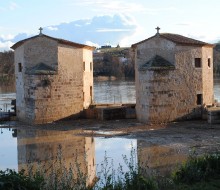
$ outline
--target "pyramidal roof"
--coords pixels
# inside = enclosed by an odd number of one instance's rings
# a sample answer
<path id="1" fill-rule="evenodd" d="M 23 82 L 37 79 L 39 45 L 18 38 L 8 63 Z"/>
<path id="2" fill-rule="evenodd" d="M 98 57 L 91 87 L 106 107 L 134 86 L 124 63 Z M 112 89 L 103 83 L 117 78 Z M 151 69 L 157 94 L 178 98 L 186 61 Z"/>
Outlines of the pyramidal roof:
<path id="1" fill-rule="evenodd" d="M 147 62 L 141 66 L 140 66 L 139 70 L 141 71 L 148 70 L 164 70 L 175 69 L 175 68 L 174 64 L 173 64 L 164 58 L 158 55 L 155 55 L 154 57 Z"/>
<path id="2" fill-rule="evenodd" d="M 96 48 L 94 47 L 82 44 L 77 43 L 70 41 L 58 38 L 56 38 L 40 33 L 41 34 L 25 39 L 20 41 L 14 44 L 11 48 L 15 50 L 17 48 L 22 45 L 27 41 L 37 38 L 41 37 L 45 37 L 49 39 L 55 40 L 56 41 L 60 44 L 68 45 L 69 46 L 80 48 L 84 48 L 86 49 L 93 50 Z"/>
<path id="3" fill-rule="evenodd" d="M 213 45 L 208 43 L 197 40 L 183 36 L 181 35 L 169 33 L 157 33 L 157 34 L 149 38 L 139 42 L 132 45 L 132 47 L 135 47 L 140 44 L 146 42 L 151 39 L 155 37 L 160 37 L 168 40 L 173 42 L 177 44 L 191 46 L 208 46 L 213 47 Z"/>
<path id="4" fill-rule="evenodd" d="M 57 73 L 57 71 L 51 67 L 44 63 L 38 63 L 38 64 L 31 68 L 27 69 L 26 74 L 35 75 L 44 75 L 48 74 L 53 75 Z"/>

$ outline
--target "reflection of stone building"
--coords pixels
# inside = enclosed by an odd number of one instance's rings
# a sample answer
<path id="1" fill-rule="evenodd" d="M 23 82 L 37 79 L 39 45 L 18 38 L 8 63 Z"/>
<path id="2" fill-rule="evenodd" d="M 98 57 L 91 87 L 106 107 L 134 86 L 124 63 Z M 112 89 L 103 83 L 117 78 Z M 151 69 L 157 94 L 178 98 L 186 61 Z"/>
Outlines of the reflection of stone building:
<path id="1" fill-rule="evenodd" d="M 21 120 L 28 122 L 43 123 L 54 121 L 73 115 L 79 115 L 84 108 L 88 108 L 92 101 L 93 97 L 93 60 L 92 55 L 93 47 L 68 41 L 51 37 L 41 33 L 35 36 L 18 42 L 11 47 L 15 50 L 15 66 L 16 88 L 16 95 L 17 117 Z"/>
<path id="2" fill-rule="evenodd" d="M 21 170 L 22 168 L 26 169 L 33 167 L 33 171 L 41 170 L 39 171 L 46 171 L 46 177 L 49 184 L 51 178 L 51 174 L 54 173 L 59 174 L 60 180 L 62 179 L 65 174 L 65 169 L 72 167 L 75 179 L 80 173 L 76 173 L 78 168 L 82 172 L 81 174 L 85 174 L 89 177 L 86 180 L 86 184 L 88 185 L 92 184 L 95 179 L 96 175 L 95 149 L 95 143 L 93 137 L 89 137 L 75 136 L 73 133 L 75 132 L 68 131 L 34 130 L 18 130 L 17 133 L 18 157 L 18 169 Z"/>
<path id="3" fill-rule="evenodd" d="M 148 175 L 153 176 L 151 175 L 155 172 L 161 176 L 169 174 L 177 166 L 183 162 L 186 161 L 187 157 L 188 157 L 187 152 L 183 152 L 184 150 L 179 148 L 177 144 L 173 146 L 168 144 L 169 145 L 157 145 L 159 144 L 152 145 L 152 143 L 142 140 L 138 140 L 137 143 L 137 152 L 139 167 Z"/>
<path id="4" fill-rule="evenodd" d="M 186 119 L 190 118 L 201 117 L 201 113 L 203 105 L 212 105 L 214 97 L 213 90 L 213 45 L 176 34 L 164 33 L 159 33 L 159 27 L 156 35 L 133 45 L 135 52 L 135 64 L 136 98 L 136 111 L 137 117 L 140 121 L 148 123 L 155 122 L 167 122 L 179 119 Z"/>

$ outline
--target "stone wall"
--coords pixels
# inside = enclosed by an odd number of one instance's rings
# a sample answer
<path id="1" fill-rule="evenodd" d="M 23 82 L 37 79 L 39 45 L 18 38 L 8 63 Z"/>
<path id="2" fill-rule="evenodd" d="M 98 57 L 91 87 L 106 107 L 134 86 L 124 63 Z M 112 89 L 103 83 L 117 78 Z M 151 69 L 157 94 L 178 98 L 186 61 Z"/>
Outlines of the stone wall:
<path id="1" fill-rule="evenodd" d="M 18 74 L 17 87 L 17 102 L 18 118 L 21 120 L 33 123 L 45 123 L 50 122 L 74 115 L 77 116 L 86 108 L 91 104 L 92 96 L 92 92 L 90 95 L 90 86 L 93 86 L 93 81 L 92 70 L 90 70 L 90 61 L 92 63 L 92 51 L 59 44 L 55 41 L 44 37 L 39 37 L 28 41 L 15 50 L 16 63 L 21 62 L 24 68 L 21 73 L 16 70 L 16 77 Z M 26 69 L 30 68 L 40 63 L 43 63 L 51 67 L 57 71 L 57 74 L 31 75 L 25 73 Z M 83 70 L 85 66 L 86 71 Z"/>
<path id="2" fill-rule="evenodd" d="M 25 118 L 26 112 L 25 108 L 24 91 L 24 79 L 23 72 L 20 72 L 18 71 L 19 67 L 19 63 L 21 63 L 22 70 L 23 69 L 25 68 L 24 61 L 24 46 L 21 46 L 16 49 L 14 57 L 15 66 L 15 70 L 16 86 L 16 107 L 17 113 L 16 113 L 18 118 Z"/>
<path id="3" fill-rule="evenodd" d="M 84 108 L 88 108 L 89 106 L 93 101 L 93 55 L 91 51 L 92 50 L 83 49 L 83 61 L 85 65 L 84 67 L 83 78 L 83 84 L 84 102 Z"/>
<path id="4" fill-rule="evenodd" d="M 155 37 L 144 43 L 138 45 L 136 49 L 136 63 L 135 67 L 136 75 L 136 111 L 137 117 L 140 121 L 148 123 L 156 123 L 167 122 L 180 119 L 187 119 L 201 117 L 202 106 L 203 104 L 210 105 L 213 103 L 213 75 L 212 52 L 212 48 L 184 46 L 179 46 L 165 39 Z M 156 55 L 159 55 L 175 65 L 175 69 L 167 70 L 149 70 L 139 71 L 139 67 Z M 195 58 L 202 58 L 202 68 L 195 68 Z M 202 105 L 197 105 L 197 94 L 202 94 Z M 211 66 L 209 69 L 207 62 L 209 57 L 211 60 Z"/>

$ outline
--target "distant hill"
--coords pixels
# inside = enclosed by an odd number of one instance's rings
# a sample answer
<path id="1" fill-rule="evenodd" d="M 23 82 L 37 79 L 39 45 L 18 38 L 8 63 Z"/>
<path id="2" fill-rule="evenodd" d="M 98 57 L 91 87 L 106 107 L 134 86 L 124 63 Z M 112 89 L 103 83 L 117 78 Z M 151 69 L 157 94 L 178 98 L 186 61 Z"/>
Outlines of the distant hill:
<path id="1" fill-rule="evenodd" d="M 127 77 L 135 79 L 134 78 L 134 53 L 131 48 L 127 47 L 123 48 L 120 47 L 116 48 L 104 48 L 98 49 L 93 53 L 94 71 L 94 77 L 99 76 L 114 76 L 118 78 Z M 3 52 L 0 52 L 0 83 L 1 85 L 5 85 L 14 84 L 15 80 L 14 73 L 14 52 L 12 51 L 7 51 Z M 213 54 L 214 74 L 216 75 L 220 75 L 220 43 L 216 43 L 213 50 Z"/>
<path id="2" fill-rule="evenodd" d="M 0 84 L 3 85 L 9 85 L 14 84 L 15 80 L 14 73 L 14 52 L 12 51 L 7 51 L 3 52 L 0 52 Z"/>
<path id="3" fill-rule="evenodd" d="M 134 79 L 134 53 L 131 48 L 123 48 L 117 47 L 115 48 L 104 48 L 98 49 L 93 53 L 94 71 L 94 76 L 114 76 L 118 78 L 128 77 Z"/>

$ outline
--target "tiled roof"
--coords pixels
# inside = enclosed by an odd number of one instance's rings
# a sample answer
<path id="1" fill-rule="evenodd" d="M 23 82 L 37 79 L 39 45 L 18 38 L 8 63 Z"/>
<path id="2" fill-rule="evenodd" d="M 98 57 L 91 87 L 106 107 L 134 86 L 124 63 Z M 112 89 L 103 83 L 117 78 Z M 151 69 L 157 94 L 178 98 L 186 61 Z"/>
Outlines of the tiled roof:
<path id="1" fill-rule="evenodd" d="M 146 63 L 142 65 L 139 69 L 140 71 L 149 70 L 162 70 L 175 69 L 175 68 L 174 64 L 170 63 L 169 61 L 158 55 L 156 55 Z"/>
<path id="2" fill-rule="evenodd" d="M 20 41 L 14 44 L 11 48 L 15 50 L 17 48 L 25 43 L 25 42 L 30 40 L 33 39 L 40 37 L 45 37 L 56 41 L 60 44 L 62 44 L 74 47 L 83 48 L 91 50 L 93 50 L 96 48 L 94 47 L 82 44 L 77 43 L 62 39 L 56 38 L 42 34 L 41 35 L 37 35 L 26 39 Z"/>
<path id="3" fill-rule="evenodd" d="M 137 45 L 145 42 L 155 37 L 161 37 L 168 40 L 173 42 L 177 44 L 191 46 L 208 46 L 213 47 L 213 45 L 208 43 L 197 40 L 183 36 L 182 35 L 167 33 L 161 33 L 157 34 L 149 38 L 132 45 L 132 47 L 138 46 Z"/>

